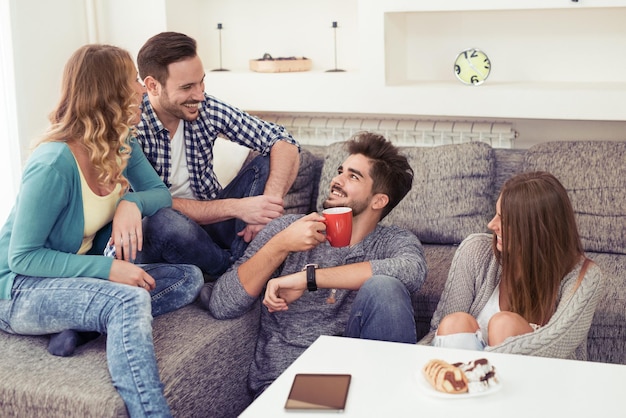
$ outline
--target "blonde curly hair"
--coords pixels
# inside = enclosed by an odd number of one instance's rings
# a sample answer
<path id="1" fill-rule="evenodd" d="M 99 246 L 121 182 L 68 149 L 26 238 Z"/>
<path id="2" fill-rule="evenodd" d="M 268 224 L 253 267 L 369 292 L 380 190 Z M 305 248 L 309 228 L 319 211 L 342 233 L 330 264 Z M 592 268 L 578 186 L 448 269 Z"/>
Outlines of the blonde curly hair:
<path id="1" fill-rule="evenodd" d="M 57 141 L 67 142 L 74 141 L 82 142 L 88 151 L 90 161 L 98 173 L 98 180 L 102 185 L 119 184 L 123 193 L 130 185 L 123 175 L 131 150 L 129 143 L 135 129 L 133 122 L 136 116 L 137 101 L 134 97 L 135 93 L 128 76 L 136 71 L 133 60 L 128 52 L 115 46 L 91 44 L 81 47 L 70 57 L 64 69 L 60 100 L 56 108 L 49 116 L 51 126 L 39 143 Z"/>

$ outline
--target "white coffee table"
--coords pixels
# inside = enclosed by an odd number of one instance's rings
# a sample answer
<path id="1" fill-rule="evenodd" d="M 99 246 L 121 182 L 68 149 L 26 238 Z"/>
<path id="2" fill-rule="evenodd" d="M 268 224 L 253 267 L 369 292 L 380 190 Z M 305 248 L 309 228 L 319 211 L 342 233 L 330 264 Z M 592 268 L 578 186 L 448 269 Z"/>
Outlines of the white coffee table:
<path id="1" fill-rule="evenodd" d="M 620 365 L 460 350 L 441 349 L 425 346 L 362 340 L 338 337 L 322 336 L 313 344 L 260 396 L 242 413 L 241 417 L 318 417 L 325 414 L 337 415 L 337 412 L 321 412 L 285 411 L 284 407 L 295 373 L 350 373 L 352 380 L 345 410 L 341 414 L 347 417 L 467 417 L 527 418 L 532 417 L 586 417 L 605 416 L 626 417 L 626 365 Z M 449 362 L 469 361 L 481 357 L 487 357 L 496 368 L 501 380 L 501 389 L 485 395 L 457 398 L 443 398 L 436 396 L 418 380 L 421 367 L 431 358 L 440 358 Z"/>

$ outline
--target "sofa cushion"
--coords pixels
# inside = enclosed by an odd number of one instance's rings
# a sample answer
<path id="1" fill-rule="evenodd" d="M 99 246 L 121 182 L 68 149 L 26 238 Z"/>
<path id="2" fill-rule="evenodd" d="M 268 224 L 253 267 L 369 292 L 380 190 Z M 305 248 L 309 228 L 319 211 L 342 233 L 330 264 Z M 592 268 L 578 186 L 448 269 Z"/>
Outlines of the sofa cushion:
<path id="1" fill-rule="evenodd" d="M 153 332 L 155 350 L 166 397 L 175 417 L 236 417 L 253 401 L 247 387 L 247 376 L 256 344 L 259 320 L 259 304 L 241 317 L 230 320 L 217 320 L 195 303 L 153 319 Z M 124 403 L 114 388 L 107 367 L 104 336 L 78 348 L 72 357 L 54 357 L 45 350 L 49 337 L 9 335 L 0 330 L 0 416 L 43 417 L 127 417 Z"/>
<path id="2" fill-rule="evenodd" d="M 285 213 L 302 214 L 307 214 L 314 210 L 317 197 L 319 179 L 323 160 L 315 156 L 303 147 L 300 152 L 300 167 L 296 178 L 284 200 Z"/>
<path id="3" fill-rule="evenodd" d="M 593 361 L 626 364 L 626 290 L 624 278 L 624 267 L 626 263 L 626 256 L 619 254 L 612 254 L 588 252 L 587 256 L 600 266 L 605 280 L 605 296 L 599 300 L 588 336 L 588 360 Z"/>
<path id="4" fill-rule="evenodd" d="M 428 272 L 425 280 L 419 291 L 415 292 L 411 295 L 415 315 L 417 338 L 419 342 L 430 330 L 430 324 L 433 314 L 437 307 L 447 279 L 451 263 L 458 246 L 454 245 L 423 245 Z"/>
<path id="5" fill-rule="evenodd" d="M 213 168 L 216 176 L 222 187 L 226 187 L 238 173 L 243 166 L 245 166 L 251 153 L 250 149 L 220 136 L 215 140 L 213 151 L 214 156 L 213 161 Z"/>
<path id="6" fill-rule="evenodd" d="M 584 142 L 551 142 L 536 145 L 529 149 L 526 155 L 525 167 L 527 171 L 548 171 L 557 177 L 567 190 L 573 205 L 583 246 L 586 251 L 604 252 L 626 254 L 626 208 L 622 203 L 626 201 L 626 142 L 600 142 L 586 141 Z"/>
<path id="7" fill-rule="evenodd" d="M 495 159 L 493 149 L 487 144 L 480 142 L 462 144 L 446 145 L 431 147 L 402 147 L 401 151 L 407 157 L 414 172 L 414 180 L 412 189 L 399 205 L 383 220 L 383 224 L 394 224 L 408 229 L 415 233 L 423 243 L 440 244 L 458 244 L 469 234 L 484 231 L 495 210 L 492 203 Z M 321 177 L 318 204 L 318 210 L 328 193 L 330 181 L 335 174 L 339 165 L 344 161 L 348 154 L 343 148 L 344 143 L 337 143 L 328 146 Z"/>

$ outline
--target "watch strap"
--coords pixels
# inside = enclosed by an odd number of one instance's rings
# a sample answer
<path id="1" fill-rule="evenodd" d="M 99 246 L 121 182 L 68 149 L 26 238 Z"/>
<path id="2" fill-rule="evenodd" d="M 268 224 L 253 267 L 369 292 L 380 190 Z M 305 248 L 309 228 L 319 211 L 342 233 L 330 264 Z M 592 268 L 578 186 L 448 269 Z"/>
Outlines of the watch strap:
<path id="1" fill-rule="evenodd" d="M 318 268 L 318 264 L 307 264 L 304 268 L 306 271 L 307 287 L 308 291 L 315 291 L 319 288 L 317 288 L 316 279 L 316 269 Z"/>

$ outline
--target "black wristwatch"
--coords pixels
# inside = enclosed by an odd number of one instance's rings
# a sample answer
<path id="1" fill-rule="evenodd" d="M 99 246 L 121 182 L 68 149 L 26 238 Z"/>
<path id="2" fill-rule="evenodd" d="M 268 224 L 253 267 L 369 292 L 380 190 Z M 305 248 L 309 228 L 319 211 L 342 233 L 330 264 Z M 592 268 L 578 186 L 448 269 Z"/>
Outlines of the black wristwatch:
<path id="1" fill-rule="evenodd" d="M 303 269 L 303 271 L 306 270 L 307 285 L 307 289 L 310 291 L 315 291 L 319 288 L 317 288 L 316 279 L 316 274 L 315 270 L 319 267 L 317 264 L 307 264 Z"/>

